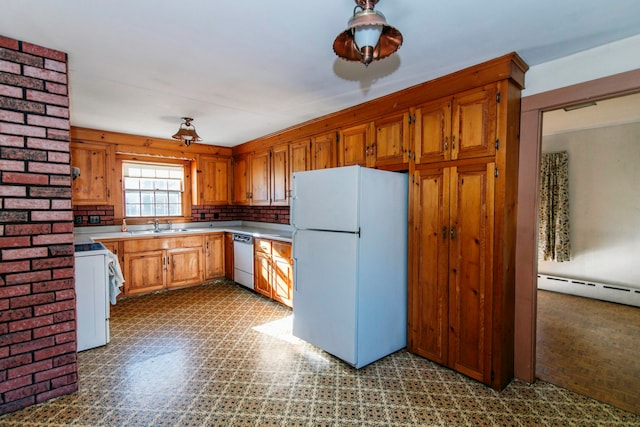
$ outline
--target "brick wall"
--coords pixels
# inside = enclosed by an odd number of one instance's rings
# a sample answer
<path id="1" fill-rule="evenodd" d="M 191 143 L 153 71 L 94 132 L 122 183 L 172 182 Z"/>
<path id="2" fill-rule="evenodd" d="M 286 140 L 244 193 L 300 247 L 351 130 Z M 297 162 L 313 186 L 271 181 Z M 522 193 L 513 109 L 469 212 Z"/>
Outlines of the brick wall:
<path id="1" fill-rule="evenodd" d="M 114 225 L 114 205 L 94 205 L 80 206 L 74 205 L 73 210 L 74 224 L 77 226 L 94 226 Z M 99 223 L 89 223 L 89 216 L 97 216 L 99 219 Z"/>
<path id="2" fill-rule="evenodd" d="M 0 415 L 77 390 L 73 226 L 72 217 L 69 142 L 69 110 L 67 90 L 67 59 L 65 53 L 0 36 Z"/>
<path id="3" fill-rule="evenodd" d="M 201 206 L 192 206 L 192 221 L 196 222 L 199 221 L 209 222 L 216 221 L 227 221 L 240 220 L 272 223 L 285 224 L 289 224 L 289 206 L 235 206 L 231 205 L 225 206 Z"/>

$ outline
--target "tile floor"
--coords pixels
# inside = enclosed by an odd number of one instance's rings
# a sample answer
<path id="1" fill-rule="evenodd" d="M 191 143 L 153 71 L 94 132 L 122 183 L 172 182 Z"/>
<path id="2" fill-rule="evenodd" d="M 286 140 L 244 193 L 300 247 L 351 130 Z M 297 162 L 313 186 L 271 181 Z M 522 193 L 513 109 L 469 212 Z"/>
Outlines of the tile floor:
<path id="1" fill-rule="evenodd" d="M 186 289 L 122 300 L 112 310 L 112 340 L 109 345 L 79 353 L 79 392 L 0 417 L 1 426 L 327 426 L 640 426 L 640 417 L 543 382 L 530 385 L 516 380 L 500 393 L 405 351 L 400 351 L 360 370 L 355 370 L 325 353 L 291 336 L 291 310 L 231 283 L 217 283 Z"/>

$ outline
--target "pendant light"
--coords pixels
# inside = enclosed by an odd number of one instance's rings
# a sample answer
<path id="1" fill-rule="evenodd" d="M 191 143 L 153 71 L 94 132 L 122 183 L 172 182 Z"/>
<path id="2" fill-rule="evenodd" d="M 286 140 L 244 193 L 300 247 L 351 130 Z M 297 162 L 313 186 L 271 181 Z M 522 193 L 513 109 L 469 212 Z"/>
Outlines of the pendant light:
<path id="1" fill-rule="evenodd" d="M 181 124 L 177 133 L 172 136 L 173 139 L 179 140 L 183 142 L 187 147 L 193 142 L 201 141 L 201 139 L 196 132 L 195 127 L 191 123 L 193 120 L 193 118 L 187 117 L 183 117 L 182 120 L 185 121 Z"/>
<path id="2" fill-rule="evenodd" d="M 367 67 L 372 61 L 382 59 L 396 52 L 402 44 L 403 40 L 402 34 L 395 28 L 387 24 L 386 19 L 382 13 L 373 9 L 379 0 L 355 0 L 356 5 L 354 9 L 353 17 L 349 20 L 347 29 L 338 35 L 333 44 L 334 52 L 340 57 L 348 61 L 360 61 Z"/>

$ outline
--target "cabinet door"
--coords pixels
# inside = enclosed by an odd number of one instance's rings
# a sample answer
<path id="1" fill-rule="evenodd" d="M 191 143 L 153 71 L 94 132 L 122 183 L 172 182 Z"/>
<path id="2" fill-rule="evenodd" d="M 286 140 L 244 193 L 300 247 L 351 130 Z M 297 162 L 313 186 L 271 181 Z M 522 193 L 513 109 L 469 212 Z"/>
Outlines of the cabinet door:
<path id="1" fill-rule="evenodd" d="M 233 173 L 234 181 L 233 191 L 234 197 L 233 204 L 240 205 L 250 205 L 251 178 L 250 169 L 251 158 L 249 154 L 245 154 L 234 157 Z"/>
<path id="2" fill-rule="evenodd" d="M 449 325 L 450 329 L 449 356 L 449 366 L 462 373 L 485 383 L 490 383 L 491 362 L 492 304 L 493 259 L 494 178 L 495 163 L 451 168 L 451 195 L 450 199 L 451 231 L 449 278 Z"/>
<path id="3" fill-rule="evenodd" d="M 80 168 L 80 176 L 72 181 L 72 201 L 74 205 L 106 204 L 110 204 L 110 200 L 109 181 L 111 177 L 110 171 L 113 158 L 111 154 L 112 146 L 108 144 L 72 142 L 70 146 L 71 158 L 71 166 Z"/>
<path id="4" fill-rule="evenodd" d="M 271 150 L 262 150 L 264 151 L 255 152 L 251 159 L 251 205 L 270 205 L 270 156 Z"/>
<path id="5" fill-rule="evenodd" d="M 375 128 L 375 141 L 371 146 L 370 152 L 373 158 L 373 166 L 377 168 L 384 168 L 385 166 L 407 164 L 408 162 L 407 152 L 408 148 L 408 130 L 409 112 L 386 117 L 376 120 L 374 124 Z"/>
<path id="6" fill-rule="evenodd" d="M 304 140 L 295 141 L 290 144 L 289 181 L 288 180 L 289 189 L 288 197 L 291 195 L 293 180 L 292 176 L 294 172 L 307 171 L 311 169 L 310 140 L 308 139 L 302 139 Z"/>
<path id="7" fill-rule="evenodd" d="M 204 279 L 207 280 L 222 276 L 225 274 L 225 250 L 224 233 L 218 234 L 207 234 L 204 239 L 205 245 L 205 266 Z"/>
<path id="8" fill-rule="evenodd" d="M 271 205 L 285 206 L 289 204 L 289 159 L 289 144 L 280 144 L 272 148 L 271 153 Z"/>
<path id="9" fill-rule="evenodd" d="M 423 105 L 415 111 L 415 117 L 416 119 L 414 132 L 413 149 L 415 164 L 420 164 L 451 159 L 450 149 L 451 127 L 451 99 L 445 100 L 440 100 Z"/>
<path id="10" fill-rule="evenodd" d="M 229 159 L 201 155 L 198 159 L 198 204 L 203 205 L 211 205 L 228 204 L 230 195 L 229 186 L 229 179 L 230 163 Z"/>
<path id="11" fill-rule="evenodd" d="M 124 295 L 131 295 L 161 290 L 165 288 L 165 269 L 166 263 L 164 251 L 150 251 L 146 252 L 125 253 L 124 258 L 124 275 L 126 279 L 124 288 L 125 290 Z"/>
<path id="12" fill-rule="evenodd" d="M 293 269 L 291 257 L 291 244 L 283 242 L 273 241 L 272 246 L 272 278 L 271 282 L 272 294 L 273 299 L 286 305 L 292 308 L 293 292 Z"/>
<path id="13" fill-rule="evenodd" d="M 329 133 L 313 137 L 311 145 L 311 149 L 313 154 L 312 159 L 312 169 L 321 169 L 337 167 L 338 163 L 336 154 L 337 150 L 337 133 Z"/>
<path id="14" fill-rule="evenodd" d="M 224 274 L 226 278 L 230 280 L 234 280 L 234 246 L 233 242 L 232 233 L 225 233 L 224 236 L 225 245 L 224 250 Z"/>
<path id="15" fill-rule="evenodd" d="M 480 89 L 454 97 L 452 108 L 453 112 L 451 142 L 452 158 L 458 159 L 491 156 L 495 154 L 496 141 L 497 105 L 497 85 L 489 85 Z"/>
<path id="16" fill-rule="evenodd" d="M 271 266 L 271 255 L 257 250 L 254 255 L 254 260 L 255 264 L 254 269 L 254 290 L 259 293 L 271 298 L 272 297 L 271 284 L 272 267 Z"/>
<path id="17" fill-rule="evenodd" d="M 410 268 L 408 298 L 409 303 L 408 346 L 409 350 L 436 362 L 446 365 L 448 354 L 448 303 L 449 243 L 450 239 L 449 218 L 449 170 L 441 168 L 414 171 L 410 185 L 410 207 L 409 258 Z"/>
<path id="18" fill-rule="evenodd" d="M 367 160 L 371 150 L 369 132 L 370 128 L 370 124 L 364 124 L 341 130 L 339 140 L 340 151 L 339 166 L 347 166 L 356 165 L 367 166 Z"/>
<path id="19" fill-rule="evenodd" d="M 167 274 L 167 288 L 172 288 L 201 283 L 203 279 L 202 247 L 195 247 L 191 248 L 181 248 L 166 250 Z"/>

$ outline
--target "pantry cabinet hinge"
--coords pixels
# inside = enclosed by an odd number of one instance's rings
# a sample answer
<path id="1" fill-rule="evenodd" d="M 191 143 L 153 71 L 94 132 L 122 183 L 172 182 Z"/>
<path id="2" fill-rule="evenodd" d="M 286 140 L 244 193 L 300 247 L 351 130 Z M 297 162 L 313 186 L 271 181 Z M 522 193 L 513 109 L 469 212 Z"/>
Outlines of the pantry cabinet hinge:
<path id="1" fill-rule="evenodd" d="M 340 134 L 338 133 L 336 133 L 336 142 L 339 142 L 340 140 Z"/>
<path id="2" fill-rule="evenodd" d="M 415 114 L 413 115 L 409 115 L 408 118 L 408 124 L 410 125 L 416 122 L 416 118 Z"/>
<path id="3" fill-rule="evenodd" d="M 495 149 L 498 150 L 499 150 L 499 139 L 496 139 L 495 144 Z"/>
<path id="4" fill-rule="evenodd" d="M 496 102 L 499 103 L 501 102 L 501 94 L 499 91 L 496 96 Z"/>
<path id="5" fill-rule="evenodd" d="M 497 177 L 499 176 L 499 172 L 497 166 L 494 170 L 494 176 Z"/>

